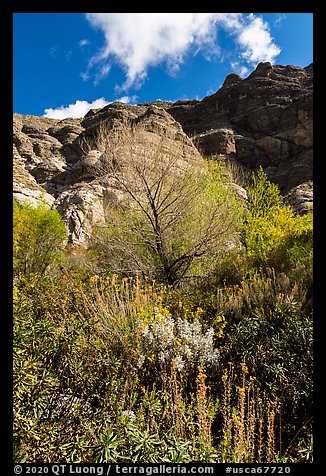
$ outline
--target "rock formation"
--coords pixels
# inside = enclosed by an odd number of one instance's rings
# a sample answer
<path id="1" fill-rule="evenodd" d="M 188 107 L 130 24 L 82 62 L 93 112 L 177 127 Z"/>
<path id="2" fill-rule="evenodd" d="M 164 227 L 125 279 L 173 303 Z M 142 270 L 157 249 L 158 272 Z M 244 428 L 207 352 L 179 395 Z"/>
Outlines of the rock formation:
<path id="1" fill-rule="evenodd" d="M 110 104 L 99 110 L 90 110 L 84 118 L 59 120 L 33 116 L 14 114 L 13 138 L 14 176 L 14 198 L 20 202 L 29 202 L 34 206 L 41 202 L 58 209 L 67 223 L 71 243 L 86 244 L 94 225 L 105 221 L 105 208 L 111 203 L 120 199 L 119 192 L 101 180 L 101 170 L 105 165 L 106 157 L 98 144 L 92 142 L 102 123 L 110 130 L 121 127 L 127 121 L 135 127 L 141 127 L 142 134 L 136 135 L 133 154 L 149 152 L 159 146 L 178 153 L 180 161 L 192 166 L 202 160 L 201 154 L 210 158 L 231 158 L 250 170 L 256 170 L 261 164 L 270 179 L 278 184 L 285 198 L 297 213 L 303 213 L 312 208 L 312 89 L 313 71 L 312 64 L 306 68 L 261 63 L 245 80 L 234 74 L 228 75 L 222 87 L 214 94 L 200 101 L 196 100 L 169 102 L 159 101 L 132 106 L 117 102 Z M 121 144 L 119 155 L 127 161 L 133 159 L 128 157 L 128 146 Z M 239 190 L 240 195 L 245 196 L 245 190 Z"/>
<path id="2" fill-rule="evenodd" d="M 178 101 L 166 109 L 182 126 L 184 131 L 192 138 L 202 152 L 209 156 L 222 154 L 234 159 L 251 170 L 262 165 L 270 180 L 274 181 L 285 194 L 292 188 L 312 180 L 313 116 L 312 105 L 313 83 L 313 66 L 311 65 L 303 69 L 295 66 L 273 66 L 269 63 L 261 63 L 245 80 L 234 74 L 228 75 L 222 87 L 214 94 L 205 98 L 201 101 Z"/>
<path id="3" fill-rule="evenodd" d="M 150 156 L 158 147 L 177 154 L 181 162 L 186 162 L 188 167 L 203 160 L 199 152 L 177 122 L 165 110 L 154 105 L 146 106 L 131 106 L 121 103 L 113 103 L 98 111 L 91 111 L 82 119 L 68 119 L 60 120 L 14 114 L 14 198 L 20 202 L 28 202 L 34 206 L 42 202 L 57 209 L 63 217 L 67 225 L 70 242 L 74 244 L 85 244 L 90 237 L 94 224 L 105 223 L 105 207 L 121 198 L 121 192 L 101 179 L 105 165 L 106 156 L 103 150 L 95 150 L 102 145 L 97 143 L 95 138 L 101 125 L 105 123 L 108 130 L 117 129 L 128 121 L 136 129 L 134 145 L 120 143 L 118 154 L 121 160 L 134 160 L 130 151 L 136 157 L 141 154 Z"/>

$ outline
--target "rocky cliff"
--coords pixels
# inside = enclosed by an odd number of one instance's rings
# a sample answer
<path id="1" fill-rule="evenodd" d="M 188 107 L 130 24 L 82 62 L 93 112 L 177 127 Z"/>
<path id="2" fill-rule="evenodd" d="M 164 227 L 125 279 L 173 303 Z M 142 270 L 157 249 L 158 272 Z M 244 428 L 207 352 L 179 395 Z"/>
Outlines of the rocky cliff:
<path id="1" fill-rule="evenodd" d="M 63 217 L 68 227 L 70 242 L 74 244 L 85 244 L 89 239 L 93 225 L 103 223 L 105 219 L 105 208 L 121 198 L 121 192 L 102 179 L 105 170 L 107 157 L 97 137 L 99 129 L 103 123 L 108 131 L 115 130 L 117 135 L 115 141 L 119 140 L 119 129 L 124 130 L 126 122 L 135 129 L 134 144 L 115 143 L 115 159 L 121 161 L 136 160 L 138 156 L 151 156 L 158 148 L 177 155 L 180 161 L 188 167 L 194 166 L 203 160 L 197 149 L 176 120 L 162 108 L 152 105 L 131 106 L 121 103 L 113 103 L 97 111 L 91 111 L 82 119 L 69 119 L 59 120 L 14 114 L 14 197 L 19 203 L 28 202 L 33 205 L 44 203 L 57 209 Z"/>
<path id="2" fill-rule="evenodd" d="M 301 189 L 302 183 L 311 184 L 312 179 L 313 121 L 313 65 L 303 68 L 277 65 L 273 66 L 269 63 L 261 63 L 245 80 L 234 74 L 228 75 L 222 87 L 214 94 L 200 101 L 187 101 L 174 103 L 166 109 L 182 126 L 184 131 L 191 137 L 205 155 L 217 155 L 222 154 L 235 159 L 243 165 L 253 170 L 262 165 L 270 180 L 276 182 L 285 195 L 297 187 Z M 291 198 L 295 195 L 290 193 Z M 305 190 L 311 189 L 307 186 Z"/>
<path id="3" fill-rule="evenodd" d="M 135 106 L 118 103 L 112 103 L 99 110 L 91 110 L 84 118 L 60 120 L 14 114 L 13 138 L 14 176 L 13 190 L 15 199 L 35 205 L 42 202 L 58 209 L 66 221 L 71 243 L 82 244 L 87 242 L 94 224 L 103 222 L 105 218 L 105 208 L 113 201 L 119 199 L 119 193 L 103 183 L 99 178 L 99 170 L 103 161 L 103 153 L 90 143 L 101 124 L 105 123 L 109 129 L 117 128 L 127 121 L 143 132 L 136 138 L 135 153 L 153 149 L 157 144 L 178 153 L 180 160 L 190 166 L 202 161 L 201 154 L 212 159 L 227 157 L 234 159 L 246 168 L 254 170 L 262 165 L 269 178 L 277 184 L 288 201 L 300 214 L 312 207 L 312 152 L 313 146 L 312 125 L 313 67 L 273 66 L 269 63 L 261 63 L 245 80 L 234 74 L 227 76 L 222 87 L 214 94 L 201 100 L 145 103 Z M 127 148 L 122 145 L 120 151 L 121 156 L 127 156 Z"/>

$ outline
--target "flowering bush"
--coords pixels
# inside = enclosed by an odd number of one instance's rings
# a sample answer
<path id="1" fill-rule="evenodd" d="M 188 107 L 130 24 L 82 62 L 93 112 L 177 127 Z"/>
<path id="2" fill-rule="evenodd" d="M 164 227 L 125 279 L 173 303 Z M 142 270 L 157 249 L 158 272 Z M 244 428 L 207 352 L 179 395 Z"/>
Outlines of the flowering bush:
<path id="1" fill-rule="evenodd" d="M 21 274 L 27 276 L 33 273 L 43 275 L 50 266 L 64 259 L 63 248 L 66 243 L 67 235 L 65 225 L 59 213 L 53 209 L 49 209 L 45 206 L 41 206 L 34 208 L 27 204 L 21 205 L 14 201 L 13 208 L 13 267 L 14 275 Z"/>
<path id="2" fill-rule="evenodd" d="M 302 216 L 296 215 L 290 206 L 286 206 L 281 200 L 281 195 L 275 184 L 268 181 L 264 172 L 260 169 L 257 175 L 253 177 L 253 183 L 248 187 L 249 209 L 244 226 L 243 233 L 244 241 L 248 263 L 255 269 L 270 267 L 280 271 L 300 276 L 307 269 L 311 272 L 313 241 L 313 216 L 312 212 Z"/>
<path id="3" fill-rule="evenodd" d="M 210 328 L 204 332 L 201 323 L 197 320 L 191 322 L 179 318 L 175 319 L 170 315 L 165 315 L 158 312 L 150 322 L 145 326 L 140 335 L 138 367 L 155 367 L 158 371 L 168 370 L 173 366 L 184 375 L 189 375 L 196 371 L 199 365 L 206 370 L 212 370 L 218 367 L 220 356 L 218 349 L 214 348 L 214 330 Z"/>

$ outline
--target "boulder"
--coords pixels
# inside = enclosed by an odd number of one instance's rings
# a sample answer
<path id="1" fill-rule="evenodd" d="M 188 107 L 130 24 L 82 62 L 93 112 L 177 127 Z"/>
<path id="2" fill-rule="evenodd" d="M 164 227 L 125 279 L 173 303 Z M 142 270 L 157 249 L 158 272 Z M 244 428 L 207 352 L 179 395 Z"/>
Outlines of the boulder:
<path id="1" fill-rule="evenodd" d="M 60 157 L 52 157 L 54 156 L 46 157 L 40 162 L 32 168 L 31 173 L 35 178 L 38 183 L 44 183 L 58 179 L 58 176 L 62 176 L 67 168 L 67 163 Z"/>
<path id="2" fill-rule="evenodd" d="M 50 194 L 41 186 L 37 183 L 35 179 L 24 167 L 24 160 L 16 155 L 14 159 L 13 172 L 13 197 L 18 203 L 22 204 L 27 203 L 34 207 L 36 207 L 42 204 L 51 207 L 55 201 L 54 197 Z"/>
<path id="3" fill-rule="evenodd" d="M 291 191 L 284 197 L 284 201 L 290 205 L 296 213 L 300 214 L 304 214 L 308 212 L 313 210 L 313 185 L 312 181 L 307 181 L 291 189 Z"/>
<path id="4" fill-rule="evenodd" d="M 86 245 L 91 236 L 94 225 L 105 224 L 103 201 L 103 192 L 89 184 L 80 183 L 73 186 L 62 192 L 55 201 L 54 205 L 65 221 L 69 235 L 69 243 L 76 245 Z"/>
<path id="5" fill-rule="evenodd" d="M 193 141 L 198 144 L 199 149 L 203 148 L 205 151 L 205 155 L 211 155 L 222 154 L 227 156 L 236 152 L 234 131 L 229 128 L 220 128 L 218 129 L 211 129 L 200 134 L 198 134 L 193 137 Z"/>

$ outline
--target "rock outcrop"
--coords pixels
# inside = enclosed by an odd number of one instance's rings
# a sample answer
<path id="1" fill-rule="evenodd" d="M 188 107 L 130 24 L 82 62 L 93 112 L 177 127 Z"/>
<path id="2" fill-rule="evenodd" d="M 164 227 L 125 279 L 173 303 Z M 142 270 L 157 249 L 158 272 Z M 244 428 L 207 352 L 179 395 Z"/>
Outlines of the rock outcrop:
<path id="1" fill-rule="evenodd" d="M 178 101 L 166 109 L 182 126 L 187 135 L 191 136 L 199 148 L 205 155 L 212 156 L 221 154 L 234 159 L 249 169 L 257 169 L 261 164 L 270 179 L 276 183 L 285 194 L 295 187 L 312 179 L 313 119 L 312 101 L 313 87 L 313 65 L 303 68 L 292 66 L 272 65 L 268 62 L 259 64 L 256 69 L 245 80 L 234 74 L 228 75 L 222 87 L 214 94 L 205 98 L 201 101 Z"/>
<path id="2" fill-rule="evenodd" d="M 130 106 L 118 102 L 109 105 L 98 111 L 91 111 L 82 119 L 70 119 L 60 120 L 14 114 L 14 198 L 20 202 L 28 202 L 34 206 L 43 203 L 56 208 L 63 217 L 67 225 L 70 243 L 81 245 L 86 244 L 89 239 L 94 225 L 105 223 L 105 207 L 123 198 L 122 193 L 103 179 L 107 158 L 100 142 L 96 137 L 103 123 L 108 131 L 123 129 L 127 122 L 135 128 L 132 145 L 121 142 L 115 151 L 115 159 L 125 161 L 128 168 L 128 160 L 137 160 L 137 156 L 151 156 L 155 150 L 162 150 L 166 153 L 176 154 L 179 161 L 189 167 L 202 162 L 202 157 L 192 142 L 183 131 L 181 125 L 163 109 L 154 105 L 141 106 Z"/>
<path id="3" fill-rule="evenodd" d="M 107 158 L 100 143 L 95 139 L 103 123 L 110 130 L 120 130 L 128 121 L 136 130 L 132 155 L 128 144 L 119 144 L 118 160 L 129 161 L 142 154 L 149 154 L 158 148 L 178 155 L 180 162 L 190 167 L 195 166 L 202 161 L 201 153 L 210 158 L 231 158 L 250 170 L 255 170 L 261 165 L 271 180 L 278 184 L 287 202 L 300 214 L 312 208 L 312 90 L 313 70 L 312 65 L 306 68 L 261 63 L 247 78 L 243 79 L 234 74 L 227 76 L 222 87 L 214 94 L 203 99 L 173 102 L 159 101 L 132 106 L 117 102 L 108 105 L 101 109 L 89 111 L 84 118 L 62 120 L 14 114 L 13 138 L 14 176 L 13 190 L 15 199 L 35 205 L 43 203 L 51 207 L 56 207 L 66 221 L 70 243 L 86 244 L 91 234 L 94 225 L 104 223 L 106 206 L 122 198 L 121 192 L 101 180 L 101 172 L 105 170 Z M 245 198 L 246 191 L 242 189 L 239 193 Z"/>

